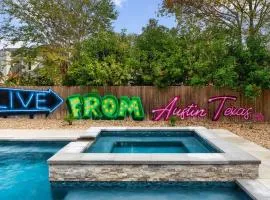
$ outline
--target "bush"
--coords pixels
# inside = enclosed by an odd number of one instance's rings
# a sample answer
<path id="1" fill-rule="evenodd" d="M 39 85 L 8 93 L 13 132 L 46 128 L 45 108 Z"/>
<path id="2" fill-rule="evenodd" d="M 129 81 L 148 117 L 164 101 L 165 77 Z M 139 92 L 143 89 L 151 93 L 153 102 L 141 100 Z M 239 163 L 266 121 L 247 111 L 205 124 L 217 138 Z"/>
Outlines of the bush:
<path id="1" fill-rule="evenodd" d="M 54 84 L 53 80 L 50 78 L 46 76 L 44 76 L 35 72 L 30 72 L 32 73 L 13 74 L 9 74 L 7 79 L 5 80 L 4 84 L 8 86 L 14 86 L 18 85 L 23 86 L 53 86 Z"/>
<path id="2" fill-rule="evenodd" d="M 69 114 L 68 115 L 64 117 L 64 121 L 68 123 L 70 125 L 72 125 L 74 120 L 75 120 L 73 116 L 74 115 Z"/>
<path id="3" fill-rule="evenodd" d="M 66 77 L 63 82 L 64 85 L 92 85 L 96 86 L 109 85 L 127 85 L 132 78 L 131 73 L 133 69 L 129 64 L 131 44 L 131 39 L 123 33 L 119 34 L 111 32 L 100 32 L 99 34 L 95 35 L 90 39 L 84 41 L 80 49 L 79 53 L 74 59 L 73 63 L 69 69 Z"/>
<path id="4" fill-rule="evenodd" d="M 178 117 L 173 116 L 169 118 L 169 126 L 174 127 L 176 126 L 177 118 Z"/>

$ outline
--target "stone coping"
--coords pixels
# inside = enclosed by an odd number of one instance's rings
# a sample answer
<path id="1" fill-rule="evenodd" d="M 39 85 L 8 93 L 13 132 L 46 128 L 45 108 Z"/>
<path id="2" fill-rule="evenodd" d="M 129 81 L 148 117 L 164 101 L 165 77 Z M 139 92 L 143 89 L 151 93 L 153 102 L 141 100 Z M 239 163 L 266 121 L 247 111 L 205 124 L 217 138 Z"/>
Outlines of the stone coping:
<path id="1" fill-rule="evenodd" d="M 203 127 L 185 127 L 181 128 L 177 127 L 136 127 L 95 127 L 87 130 L 87 132 L 81 136 L 77 142 L 71 142 L 52 157 L 48 161 L 49 164 L 61 165 L 76 164 L 86 165 L 89 164 L 98 164 L 102 165 L 111 164 L 134 164 L 164 164 L 199 165 L 209 165 L 213 164 L 217 165 L 234 164 L 259 164 L 262 162 L 248 153 L 225 141 L 217 135 Z M 94 138 L 102 131 L 127 131 L 130 130 L 140 130 L 138 131 L 147 130 L 158 130 L 181 131 L 185 130 L 189 131 L 193 131 L 213 146 L 221 151 L 223 153 L 193 153 L 173 154 L 175 153 L 167 154 L 132 154 L 110 153 L 83 153 L 92 143 Z"/>
<path id="2" fill-rule="evenodd" d="M 80 129 L 74 130 L 76 129 L 1 129 L 0 132 L 0 142 L 11 141 L 20 141 L 22 142 L 27 141 L 31 141 L 31 142 L 35 141 L 39 142 L 40 141 L 75 141 L 82 135 L 86 133 L 86 130 Z"/>
<path id="3" fill-rule="evenodd" d="M 267 188 L 261 183 L 257 180 L 236 180 L 236 182 L 242 190 L 244 190 L 252 199 L 257 200 L 269 200 L 270 198 L 270 190 Z"/>

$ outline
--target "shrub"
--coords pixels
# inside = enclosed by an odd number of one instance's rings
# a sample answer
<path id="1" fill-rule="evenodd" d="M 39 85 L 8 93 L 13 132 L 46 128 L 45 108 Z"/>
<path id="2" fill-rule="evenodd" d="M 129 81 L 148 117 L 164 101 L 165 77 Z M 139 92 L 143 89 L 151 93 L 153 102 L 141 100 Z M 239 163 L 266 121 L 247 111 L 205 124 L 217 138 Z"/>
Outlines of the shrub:
<path id="1" fill-rule="evenodd" d="M 170 116 L 169 122 L 169 126 L 174 127 L 176 126 L 177 118 L 178 117 L 173 116 L 171 118 Z"/>
<path id="2" fill-rule="evenodd" d="M 64 121 L 68 123 L 70 125 L 72 125 L 74 120 L 75 120 L 73 116 L 74 115 L 69 114 L 68 115 L 64 117 Z"/>

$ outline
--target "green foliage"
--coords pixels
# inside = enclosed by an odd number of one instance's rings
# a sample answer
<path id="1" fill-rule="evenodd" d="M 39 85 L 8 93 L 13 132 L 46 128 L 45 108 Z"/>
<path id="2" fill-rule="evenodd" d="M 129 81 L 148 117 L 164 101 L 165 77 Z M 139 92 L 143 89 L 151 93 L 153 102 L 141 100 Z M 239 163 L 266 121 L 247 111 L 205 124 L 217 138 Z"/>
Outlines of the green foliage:
<path id="1" fill-rule="evenodd" d="M 9 41 L 13 43 L 22 42 L 24 46 L 31 47 L 31 56 L 26 57 L 30 57 L 34 56 L 41 57 L 45 67 L 48 62 L 61 70 L 61 75 L 65 75 L 69 66 L 71 63 L 71 59 L 76 53 L 77 47 L 80 46 L 81 42 L 92 35 L 101 31 L 102 30 L 110 30 L 112 21 L 118 16 L 113 3 L 111 0 L 56 0 L 25 0 L 21 1 L 13 0 L 0 0 L 0 40 Z"/>
<path id="2" fill-rule="evenodd" d="M 174 127 L 176 126 L 177 118 L 178 117 L 172 116 L 174 117 L 170 117 L 169 120 L 169 126 Z"/>
<path id="3" fill-rule="evenodd" d="M 248 38 L 247 43 L 247 48 L 241 48 L 240 46 L 232 48 L 231 54 L 235 55 L 236 61 L 236 73 L 238 74 L 237 87 L 243 90 L 246 96 L 253 97 L 260 95 L 262 89 L 270 89 L 270 52 L 266 46 L 267 42 L 264 37 L 254 37 L 252 38 Z"/>
<path id="4" fill-rule="evenodd" d="M 205 0 L 201 1 L 195 0 L 162 0 L 161 6 L 160 10 L 161 14 L 174 14 L 178 22 L 178 27 L 185 27 L 186 24 L 191 21 L 198 24 L 203 24 L 203 28 L 213 24 L 217 24 L 230 30 L 231 34 L 236 32 L 238 42 L 245 43 L 245 38 L 250 37 L 262 34 L 269 35 L 270 15 L 270 1 L 260 0 L 232 0 L 234 1 L 219 0 L 215 1 L 211 0 Z"/>
<path id="5" fill-rule="evenodd" d="M 131 78 L 131 71 L 133 70 L 129 63 L 130 58 L 131 40 L 124 34 L 126 33 L 119 34 L 111 32 L 102 32 L 85 41 L 80 48 L 80 53 L 76 56 L 72 65 L 69 70 L 65 80 L 64 81 L 64 85 L 91 85 L 95 86 L 108 85 L 126 85 Z"/>
<path id="6" fill-rule="evenodd" d="M 11 87 L 18 85 L 20 85 L 20 79 L 19 75 L 15 74 L 9 74 L 7 78 L 4 82 L 4 85 Z"/>
<path id="7" fill-rule="evenodd" d="M 247 1 L 238 0 L 232 1 L 210 1 L 174 0 L 163 0 L 160 11 L 162 15 L 172 14 L 176 16 L 179 30 L 188 30 L 188 36 L 192 36 L 196 33 L 194 38 L 191 38 L 191 57 L 190 62 L 194 67 L 189 66 L 190 72 L 189 71 L 190 81 L 185 84 L 192 85 L 199 85 L 212 84 L 216 86 L 237 88 L 243 91 L 247 96 L 252 97 L 259 95 L 262 89 L 270 89 L 270 63 L 269 40 L 267 41 L 270 32 L 269 25 L 270 2 L 253 0 Z M 190 29 L 190 27 L 198 27 L 198 29 Z M 197 52 L 196 48 L 199 48 Z"/>
<path id="8" fill-rule="evenodd" d="M 64 121 L 68 123 L 70 125 L 72 125 L 74 120 L 75 120 L 73 116 L 70 114 L 68 114 L 68 115 L 64 117 Z"/>
<path id="9" fill-rule="evenodd" d="M 185 82 L 186 85 L 214 85 L 220 87 L 234 87 L 234 84 L 237 78 L 237 74 L 235 72 L 235 60 L 234 56 L 229 54 L 229 47 L 226 35 L 225 30 L 221 30 L 220 27 L 209 27 L 203 32 L 195 26 L 191 26 L 188 32 L 185 31 L 181 33 L 184 35 L 184 40 L 185 48 L 183 58 L 185 62 L 185 65 L 188 71 L 188 77 Z"/>
<path id="10" fill-rule="evenodd" d="M 123 33 L 119 34 L 111 32 L 102 32 L 85 41 L 81 47 L 80 52 L 74 59 L 73 64 L 69 70 L 65 80 L 65 85 L 92 85 L 96 86 L 105 85 L 152 85 L 160 87 L 165 87 L 175 85 L 188 85 L 201 86 L 212 85 L 218 87 L 224 87 L 238 89 L 242 90 L 249 97 L 260 95 L 261 89 L 270 89 L 270 53 L 266 46 L 267 42 L 263 36 L 251 37 L 247 38 L 247 46 L 245 47 L 239 42 L 238 38 L 227 29 L 219 25 L 206 27 L 204 30 L 192 23 L 186 24 L 185 28 L 177 29 L 169 29 L 163 26 L 158 25 L 157 20 L 150 20 L 148 25 L 144 28 L 142 34 L 135 36 Z"/>
<path id="11" fill-rule="evenodd" d="M 34 72 L 30 73 L 14 74 L 10 74 L 6 80 L 4 82 L 5 85 L 10 86 L 14 86 L 18 85 L 23 86 L 54 86 L 54 81 L 49 77 L 45 75 L 43 75 L 38 72 Z"/>
<path id="12" fill-rule="evenodd" d="M 136 51 L 135 57 L 136 75 L 137 78 L 136 85 L 154 85 L 160 87 L 165 87 L 171 85 L 214 85 L 222 87 L 234 87 L 238 77 L 235 71 L 235 60 L 234 56 L 229 54 L 230 47 L 228 44 L 227 37 L 223 30 L 220 30 L 219 27 L 212 27 L 202 32 L 200 29 L 195 26 L 186 27 L 188 28 L 182 31 L 178 31 L 175 29 L 169 29 L 163 26 L 159 26 L 155 20 L 150 20 L 150 22 L 144 30 L 142 34 L 137 38 L 135 47 Z"/>
<path id="13" fill-rule="evenodd" d="M 177 31 L 173 29 L 171 30 L 163 26 L 159 26 L 156 20 L 151 19 L 147 26 L 143 29 L 143 33 L 137 37 L 136 41 L 135 41 L 133 65 L 135 68 L 135 80 L 134 84 L 139 85 L 155 85 L 159 87 L 165 87 L 169 85 L 181 84 L 184 80 L 185 67 L 184 67 L 182 59 L 182 49 L 179 43 Z"/>
<path id="14" fill-rule="evenodd" d="M 1 8 L 1 14 L 5 16 L 1 22 L 1 28 L 0 35 L 10 41 L 15 42 L 22 41 L 33 44 L 48 44 L 59 45 L 62 47 L 66 45 L 75 45 L 84 38 L 105 28 L 109 28 L 111 24 L 111 20 L 116 18 L 116 13 L 113 4 L 110 0 L 98 0 L 100 1 L 92 0 L 85 1 L 71 0 L 26 0 L 22 1 L 12 0 L 2 0 L 0 4 Z M 13 24 L 15 20 L 17 23 Z"/>
<path id="15" fill-rule="evenodd" d="M 261 89 L 257 86 L 254 84 L 249 84 L 245 86 L 244 90 L 245 96 L 252 98 L 253 98 L 260 95 L 261 91 Z"/>

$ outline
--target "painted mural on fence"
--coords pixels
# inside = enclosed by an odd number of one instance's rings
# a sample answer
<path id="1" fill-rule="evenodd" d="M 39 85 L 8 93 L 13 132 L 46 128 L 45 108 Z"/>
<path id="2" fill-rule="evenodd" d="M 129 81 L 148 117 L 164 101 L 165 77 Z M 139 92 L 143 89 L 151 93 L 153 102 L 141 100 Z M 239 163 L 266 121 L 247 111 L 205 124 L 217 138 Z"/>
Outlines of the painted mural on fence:
<path id="1" fill-rule="evenodd" d="M 144 119 L 145 115 L 142 103 L 140 97 L 133 97 L 121 96 L 119 99 L 112 95 L 106 95 L 102 97 L 96 93 L 90 93 L 82 96 L 80 95 L 73 95 L 67 98 L 66 100 L 69 112 L 73 117 L 75 119 L 92 119 L 97 120 L 102 119 L 113 120 L 117 119 L 122 120 L 130 116 L 134 120 L 140 121 Z"/>
<path id="2" fill-rule="evenodd" d="M 237 117 L 241 118 L 245 120 L 264 121 L 264 116 L 260 113 L 255 113 L 252 107 L 245 108 L 243 107 L 229 106 L 225 103 L 231 103 L 237 101 L 237 97 L 233 96 L 220 96 L 212 97 L 208 99 L 208 104 L 216 103 L 217 107 L 212 114 L 207 109 L 201 108 L 198 104 L 193 103 L 184 107 L 177 107 L 177 106 L 181 99 L 179 96 L 175 96 L 166 106 L 152 110 L 153 116 L 153 121 L 159 121 L 163 119 L 166 120 L 173 116 L 179 117 L 180 119 L 197 118 L 204 118 L 211 114 L 213 121 L 218 121 L 222 117 Z"/>
<path id="3" fill-rule="evenodd" d="M 46 90 L 33 90 L 27 89 L 7 88 L 0 88 L 0 116 L 19 115 L 30 115 L 31 118 L 36 114 L 44 114 L 48 115 L 54 111 L 63 103 L 63 99 L 56 93 L 50 89 Z"/>

